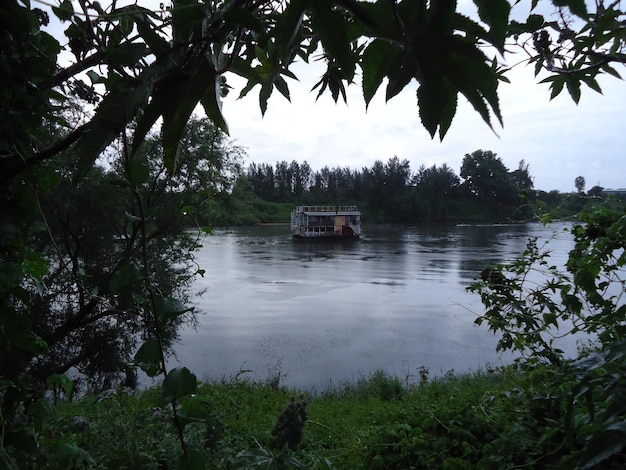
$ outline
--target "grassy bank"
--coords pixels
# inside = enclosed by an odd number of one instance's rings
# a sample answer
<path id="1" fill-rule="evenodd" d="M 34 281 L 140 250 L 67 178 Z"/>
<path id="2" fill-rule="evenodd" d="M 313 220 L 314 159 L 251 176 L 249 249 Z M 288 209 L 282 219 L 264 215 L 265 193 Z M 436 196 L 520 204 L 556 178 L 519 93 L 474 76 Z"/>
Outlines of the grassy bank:
<path id="1" fill-rule="evenodd" d="M 576 215 L 583 211 L 590 211 L 599 206 L 619 211 L 624 204 L 623 198 L 610 197 L 606 198 L 588 197 L 575 194 L 563 194 L 536 200 L 531 203 L 522 203 L 508 207 L 485 204 L 480 201 L 465 198 L 449 200 L 437 213 L 432 213 L 431 208 L 423 208 L 418 214 L 404 213 L 394 215 L 390 212 L 373 208 L 363 201 L 353 200 L 334 200 L 327 205 L 343 205 L 356 204 L 361 210 L 363 223 L 391 223 L 398 222 L 409 224 L 436 222 L 446 222 L 469 223 L 501 221 L 522 221 L 539 220 L 546 215 L 555 220 L 560 219 L 566 220 L 575 219 Z M 319 205 L 324 203 L 307 201 L 273 202 L 264 200 L 254 195 L 248 195 L 247 199 L 236 203 L 221 211 L 215 209 L 207 219 L 199 222 L 217 226 L 252 225 L 260 223 L 289 223 L 291 211 L 298 205 Z M 422 207 L 418 200 L 415 206 Z"/>
<path id="2" fill-rule="evenodd" d="M 184 401 L 179 411 L 184 420 L 187 411 L 197 416 L 199 408 L 206 417 L 206 423 L 190 423 L 184 428 L 188 442 L 208 456 L 213 468 L 291 468 L 289 462 L 302 464 L 302 468 L 366 469 L 375 468 L 501 468 L 503 464 L 523 463 L 531 458 L 517 440 L 532 438 L 515 429 L 526 402 L 523 390 L 528 390 L 537 377 L 506 368 L 496 372 L 438 379 L 407 386 L 398 379 L 379 373 L 336 391 L 310 397 L 272 384 L 256 384 L 238 381 L 202 385 L 197 395 Z M 45 432 L 51 436 L 62 437 L 68 447 L 67 459 L 88 458 L 76 450 L 78 446 L 88 453 L 94 468 L 175 468 L 182 451 L 172 424 L 171 409 L 162 401 L 159 390 L 153 389 L 137 394 L 119 391 L 89 397 L 59 406 L 56 419 L 49 423 Z M 284 440 L 295 439 L 298 450 L 277 449 L 281 435 Z M 297 416 L 303 417 L 304 409 L 307 415 L 301 437 Z M 280 421 L 284 431 L 274 429 Z"/>

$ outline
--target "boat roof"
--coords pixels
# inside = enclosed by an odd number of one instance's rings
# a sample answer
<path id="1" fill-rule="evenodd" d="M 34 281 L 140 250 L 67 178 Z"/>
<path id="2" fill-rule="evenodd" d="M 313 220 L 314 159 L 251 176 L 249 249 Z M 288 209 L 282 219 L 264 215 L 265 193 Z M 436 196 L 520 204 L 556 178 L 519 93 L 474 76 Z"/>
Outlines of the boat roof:
<path id="1" fill-rule="evenodd" d="M 328 215 L 332 214 L 351 215 L 361 215 L 356 205 L 307 205 L 305 206 L 297 206 L 294 212 L 297 213 L 303 213 L 307 215 Z"/>
<path id="2" fill-rule="evenodd" d="M 318 216 L 339 215 L 360 215 L 360 211 L 345 211 L 339 210 L 337 211 L 303 211 L 304 214 L 308 216 Z"/>

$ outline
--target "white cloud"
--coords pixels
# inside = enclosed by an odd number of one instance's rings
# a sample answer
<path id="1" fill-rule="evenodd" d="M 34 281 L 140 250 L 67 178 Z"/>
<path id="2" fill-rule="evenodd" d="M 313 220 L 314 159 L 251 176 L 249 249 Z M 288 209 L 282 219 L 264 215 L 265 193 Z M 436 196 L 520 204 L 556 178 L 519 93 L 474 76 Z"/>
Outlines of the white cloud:
<path id="1" fill-rule="evenodd" d="M 528 163 L 538 189 L 568 191 L 574 190 L 574 177 L 585 176 L 588 188 L 596 184 L 609 188 L 626 187 L 626 148 L 623 144 L 623 128 L 626 116 L 626 87 L 623 82 L 611 77 L 601 80 L 604 96 L 584 88 L 580 104 L 576 107 L 565 91 L 553 101 L 549 101 L 548 85 L 538 85 L 531 67 L 516 67 L 510 75 L 513 84 L 500 84 L 500 96 L 504 127 L 494 124 L 497 137 L 460 96 L 458 113 L 444 141 L 432 140 L 420 122 L 415 96 L 416 84 L 412 84 L 403 92 L 385 105 L 383 86 L 366 111 L 358 85 L 349 88 L 348 106 L 341 102 L 335 104 L 327 93 L 316 102 L 317 91 L 309 91 L 323 72 L 323 64 L 299 64 L 294 71 L 303 82 L 289 80 L 292 97 L 291 104 L 276 92 L 272 95 L 265 118 L 261 118 L 257 88 L 240 101 L 236 99 L 243 82 L 231 76 L 228 82 L 237 86 L 224 101 L 224 112 L 229 123 L 232 138 L 240 145 L 247 148 L 249 161 L 273 163 L 282 160 L 308 161 L 315 171 L 324 167 L 348 166 L 354 169 L 372 165 L 376 159 L 385 161 L 394 156 L 409 159 L 414 172 L 420 165 L 447 164 L 458 173 L 464 155 L 478 149 L 490 150 L 496 153 L 510 169 L 515 169 L 522 158 Z M 459 8 L 470 15 L 475 9 L 472 0 L 459 1 Z M 515 10 L 521 19 L 529 10 L 530 1 L 524 0 Z M 158 5 L 159 0 L 141 0 L 147 6 Z M 61 34 L 62 27 L 57 24 L 51 26 L 54 34 Z M 545 10 L 543 14 L 549 18 L 553 11 Z"/>
<path id="2" fill-rule="evenodd" d="M 376 159 L 385 161 L 394 156 L 409 159 L 414 172 L 422 164 L 428 165 L 446 163 L 458 173 L 464 155 L 478 149 L 490 150 L 496 153 L 512 171 L 523 158 L 528 163 L 537 189 L 567 191 L 574 190 L 574 177 L 584 175 L 589 187 L 599 183 L 605 187 L 626 187 L 626 152 L 622 145 L 622 129 L 626 116 L 626 109 L 620 104 L 625 102 L 626 88 L 621 81 L 610 78 L 601 81 L 605 96 L 585 88 L 579 106 L 573 103 L 566 91 L 550 102 L 548 85 L 538 84 L 531 67 L 515 68 L 510 75 L 511 84 L 501 83 L 500 96 L 504 128 L 494 121 L 494 133 L 464 99 L 460 97 L 457 115 L 444 141 L 432 140 L 420 122 L 415 95 L 415 83 L 385 105 L 382 87 L 366 111 L 358 85 L 349 89 L 348 105 L 333 102 L 329 95 L 314 101 L 318 91 L 309 92 L 322 70 L 318 65 L 300 64 L 295 74 L 302 77 L 302 82 L 290 82 L 291 104 L 275 92 L 270 101 L 266 116 L 262 120 L 255 89 L 243 100 L 236 100 L 237 90 L 227 97 L 224 110 L 231 129 L 231 137 L 247 148 L 250 161 L 274 164 L 278 160 L 308 161 L 314 170 L 329 167 L 348 166 L 354 169 L 372 165 Z"/>

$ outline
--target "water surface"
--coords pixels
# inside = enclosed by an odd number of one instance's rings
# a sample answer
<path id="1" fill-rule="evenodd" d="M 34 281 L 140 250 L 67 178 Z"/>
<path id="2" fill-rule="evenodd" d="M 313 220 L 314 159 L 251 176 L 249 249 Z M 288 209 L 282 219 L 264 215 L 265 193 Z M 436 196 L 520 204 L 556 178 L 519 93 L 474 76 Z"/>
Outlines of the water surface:
<path id="1" fill-rule="evenodd" d="M 360 378 L 380 369 L 403 378 L 415 378 L 421 366 L 428 368 L 432 376 L 449 372 L 462 373 L 510 362 L 513 357 L 495 353 L 497 338 L 484 327 L 476 327 L 473 322 L 483 309 L 478 296 L 465 291 L 485 265 L 514 260 L 523 252 L 529 238 L 549 239 L 554 261 L 563 262 L 572 245 L 571 236 L 562 232 L 564 225 L 523 224 L 519 225 L 452 225 L 419 227 L 363 226 L 363 238 L 354 242 L 304 242 L 291 240 L 288 226 L 261 226 L 219 231 L 206 239 L 196 259 L 207 274 L 196 281 L 196 288 L 202 292 L 196 299 L 199 323 L 196 330 L 184 329 L 171 366 L 186 365 L 203 381 L 232 377 L 245 370 L 244 376 L 254 380 L 264 380 L 280 375 L 282 385 L 319 392 Z M 561 235 L 552 240 L 555 231 Z"/>

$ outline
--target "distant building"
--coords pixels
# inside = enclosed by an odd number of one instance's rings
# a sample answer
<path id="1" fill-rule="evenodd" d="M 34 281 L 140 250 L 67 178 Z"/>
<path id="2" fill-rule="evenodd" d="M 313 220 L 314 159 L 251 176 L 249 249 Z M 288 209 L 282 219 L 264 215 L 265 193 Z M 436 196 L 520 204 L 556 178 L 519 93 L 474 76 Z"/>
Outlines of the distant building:
<path id="1" fill-rule="evenodd" d="M 608 195 L 612 195 L 616 196 L 620 195 L 626 195 L 626 188 L 619 188 L 615 189 L 605 189 L 603 190 L 603 194 Z"/>

